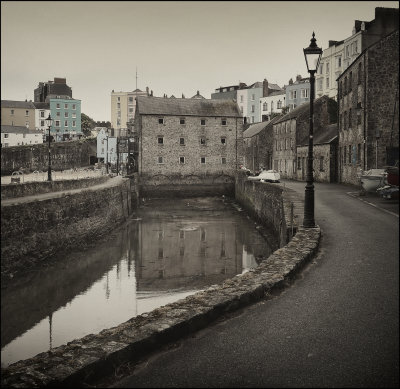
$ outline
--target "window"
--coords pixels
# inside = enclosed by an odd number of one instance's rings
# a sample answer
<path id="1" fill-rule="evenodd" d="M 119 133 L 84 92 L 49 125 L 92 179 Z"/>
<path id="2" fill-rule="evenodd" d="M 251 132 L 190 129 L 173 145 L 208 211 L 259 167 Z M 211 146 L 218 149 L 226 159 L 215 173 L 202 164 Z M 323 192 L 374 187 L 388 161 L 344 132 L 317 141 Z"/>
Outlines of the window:
<path id="1" fill-rule="evenodd" d="M 129 102 L 133 102 L 133 97 L 129 97 Z"/>
<path id="2" fill-rule="evenodd" d="M 252 101 L 256 100 L 255 99 L 255 94 L 252 94 Z"/>
<path id="3" fill-rule="evenodd" d="M 282 101 L 280 100 L 278 100 L 277 104 L 277 108 L 280 109 L 282 108 Z"/>
<path id="4" fill-rule="evenodd" d="M 343 57 L 339 56 L 337 58 L 337 66 L 339 69 L 342 65 L 342 58 Z"/>
<path id="5" fill-rule="evenodd" d="M 350 53 L 349 55 L 349 45 L 347 45 L 346 48 L 346 57 L 349 57 Z"/>
<path id="6" fill-rule="evenodd" d="M 58 102 L 56 105 L 57 110 L 58 109 L 60 109 L 60 104 Z"/>
<path id="7" fill-rule="evenodd" d="M 133 107 L 129 108 L 129 113 L 133 113 L 133 108 L 131 108 Z"/>
<path id="8" fill-rule="evenodd" d="M 72 122 L 72 126 L 75 127 L 76 127 L 76 122 L 74 119 Z"/>
<path id="9" fill-rule="evenodd" d="M 41 125 L 42 127 L 45 126 L 45 121 L 43 120 L 41 120 Z"/>
<path id="10" fill-rule="evenodd" d="M 329 63 L 330 62 L 326 63 L 326 74 L 329 74 Z"/>
<path id="11" fill-rule="evenodd" d="M 226 138 L 225 137 L 221 137 L 221 143 L 222 145 L 226 145 Z"/>
<path id="12" fill-rule="evenodd" d="M 362 82 L 362 66 L 361 61 L 358 66 L 358 84 L 361 84 Z"/>
<path id="13" fill-rule="evenodd" d="M 64 127 L 68 127 L 68 121 L 66 121 L 68 120 L 64 121 Z"/>
<path id="14" fill-rule="evenodd" d="M 206 157 L 201 157 L 201 164 L 205 164 L 206 162 Z"/>
<path id="15" fill-rule="evenodd" d="M 251 112 L 254 113 L 255 111 L 255 105 L 252 105 L 251 108 Z"/>
<path id="16" fill-rule="evenodd" d="M 11 115 L 14 115 L 14 109 L 11 109 Z"/>
<path id="17" fill-rule="evenodd" d="M 320 64 L 320 74 L 323 74 L 323 65 L 325 64 L 321 63 Z"/>
<path id="18" fill-rule="evenodd" d="M 182 137 L 180 137 L 180 145 L 185 145 L 185 139 Z"/>
<path id="19" fill-rule="evenodd" d="M 185 124 L 185 118 L 180 118 L 180 124 Z"/>
<path id="20" fill-rule="evenodd" d="M 243 115 L 243 106 L 242 107 L 241 105 L 240 110 Z"/>
<path id="21" fill-rule="evenodd" d="M 163 164 L 163 158 L 164 157 L 160 156 L 158 158 L 158 164 Z"/>
<path id="22" fill-rule="evenodd" d="M 241 95 L 240 98 L 240 102 L 243 102 L 243 95 Z"/>
<path id="23" fill-rule="evenodd" d="M 119 100 L 117 101 L 120 101 L 120 97 L 116 98 Z"/>
<path id="24" fill-rule="evenodd" d="M 29 112 L 30 111 L 26 110 L 25 116 L 29 116 Z"/>
<path id="25" fill-rule="evenodd" d="M 76 104 L 72 104 L 72 109 L 75 110 L 76 108 Z"/>
<path id="26" fill-rule="evenodd" d="M 206 143 L 206 138 L 205 137 L 201 137 L 200 139 L 200 143 L 201 145 L 205 145 Z"/>
<path id="27" fill-rule="evenodd" d="M 296 99 L 297 97 L 297 92 L 295 89 L 293 92 L 293 98 Z"/>
<path id="28" fill-rule="evenodd" d="M 322 85 L 323 79 L 321 78 L 317 80 L 317 88 L 319 91 L 322 90 Z"/>
<path id="29" fill-rule="evenodd" d="M 55 121 L 55 126 L 58 127 L 60 127 L 60 121 L 58 120 Z"/>
<path id="30" fill-rule="evenodd" d="M 206 122 L 206 120 L 205 119 L 201 119 L 201 125 L 204 126 L 205 126 Z"/>
<path id="31" fill-rule="evenodd" d="M 301 98 L 308 98 L 309 89 L 308 91 L 308 89 L 301 89 Z"/>
<path id="32" fill-rule="evenodd" d="M 324 170 L 324 158 L 322 155 L 320 158 L 320 169 L 319 169 L 322 173 Z"/>
<path id="33" fill-rule="evenodd" d="M 357 147 L 357 163 L 361 163 L 361 144 L 358 144 Z"/>
<path id="34" fill-rule="evenodd" d="M 179 156 L 179 164 L 184 164 L 185 162 L 185 157 L 181 156 L 180 158 Z"/>
<path id="35" fill-rule="evenodd" d="M 328 76 L 326 79 L 326 88 L 329 88 L 329 81 L 330 81 Z"/>
<path id="36" fill-rule="evenodd" d="M 360 125 L 361 123 L 361 113 L 359 112 L 357 112 L 357 125 Z"/>
<path id="37" fill-rule="evenodd" d="M 159 118 L 158 121 L 159 124 L 164 124 L 164 118 Z"/>
<path id="38" fill-rule="evenodd" d="M 8 138 L 9 136 L 10 135 L 6 133 L 5 135 L 4 133 L 4 138 Z"/>
<path id="39" fill-rule="evenodd" d="M 254 123 L 255 121 L 255 119 L 253 115 L 251 118 L 251 122 Z"/>
<path id="40" fill-rule="evenodd" d="M 221 122 L 222 125 L 225 126 L 227 125 L 227 120 L 226 119 L 222 119 Z"/>
<path id="41" fill-rule="evenodd" d="M 64 109 L 68 109 L 68 104 L 65 104 L 64 107 Z"/>
<path id="42" fill-rule="evenodd" d="M 267 111 L 268 107 L 267 109 L 267 104 L 265 101 L 263 104 L 263 111 Z"/>
<path id="43" fill-rule="evenodd" d="M 274 103 L 275 102 L 271 101 L 271 113 L 274 109 Z"/>
<path id="44" fill-rule="evenodd" d="M 345 145 L 343 148 L 343 163 L 346 164 L 346 151 L 347 149 Z"/>
<path id="45" fill-rule="evenodd" d="M 44 111 L 41 111 L 40 113 L 40 117 L 44 117 Z"/>
<path id="46" fill-rule="evenodd" d="M 60 117 L 61 116 L 59 111 L 56 112 L 56 117 Z"/>
<path id="47" fill-rule="evenodd" d="M 72 118 L 76 118 L 76 113 L 72 113 Z"/>
<path id="48" fill-rule="evenodd" d="M 161 145 L 163 144 L 163 137 L 158 137 L 158 144 Z"/>
<path id="49" fill-rule="evenodd" d="M 351 161 L 351 147 L 353 146 L 349 145 L 348 148 L 348 162 L 350 165 Z"/>
<path id="50" fill-rule="evenodd" d="M 64 112 L 64 117 L 67 118 L 69 117 L 69 113 L 68 112 Z"/>
<path id="51" fill-rule="evenodd" d="M 226 164 L 226 157 L 221 157 L 221 164 Z"/>

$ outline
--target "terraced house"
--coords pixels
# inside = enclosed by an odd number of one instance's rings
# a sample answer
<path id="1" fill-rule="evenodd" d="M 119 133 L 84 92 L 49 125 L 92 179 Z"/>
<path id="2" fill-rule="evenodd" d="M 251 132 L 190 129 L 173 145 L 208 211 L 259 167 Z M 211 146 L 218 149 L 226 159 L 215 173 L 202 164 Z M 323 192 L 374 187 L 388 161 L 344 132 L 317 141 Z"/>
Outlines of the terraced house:
<path id="1" fill-rule="evenodd" d="M 183 182 L 202 182 L 220 177 L 233 182 L 235 170 L 241 162 L 240 158 L 243 127 L 243 120 L 237 104 L 232 100 L 202 99 L 168 98 L 138 96 L 137 100 L 135 124 L 139 143 L 138 167 L 139 175 L 148 181 Z"/>

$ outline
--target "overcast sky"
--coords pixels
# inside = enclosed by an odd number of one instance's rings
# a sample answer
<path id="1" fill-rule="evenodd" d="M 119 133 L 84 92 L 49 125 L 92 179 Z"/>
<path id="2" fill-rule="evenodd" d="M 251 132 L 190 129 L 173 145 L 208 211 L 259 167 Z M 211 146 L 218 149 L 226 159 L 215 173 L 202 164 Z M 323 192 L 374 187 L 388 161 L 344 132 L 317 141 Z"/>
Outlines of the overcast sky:
<path id="1" fill-rule="evenodd" d="M 372 21 L 376 7 L 398 8 L 398 1 L 342 1 L 338 2 L 320 1 L 271 2 L 249 1 L 174 2 L 60 1 L 1 1 L 1 99 L 14 100 L 34 100 L 34 91 L 39 82 L 52 80 L 56 77 L 65 77 L 74 97 L 82 101 L 82 111 L 95 120 L 110 120 L 110 91 L 133 91 L 136 87 L 136 66 L 138 74 L 137 87 L 144 91 L 147 85 L 155 96 L 169 95 L 192 97 L 198 91 L 208 99 L 216 88 L 244 82 L 248 85 L 264 79 L 282 86 L 297 75 L 308 76 L 302 49 L 308 46 L 314 30 L 319 47 L 327 49 L 329 40 L 343 40 L 351 35 L 355 20 Z"/>

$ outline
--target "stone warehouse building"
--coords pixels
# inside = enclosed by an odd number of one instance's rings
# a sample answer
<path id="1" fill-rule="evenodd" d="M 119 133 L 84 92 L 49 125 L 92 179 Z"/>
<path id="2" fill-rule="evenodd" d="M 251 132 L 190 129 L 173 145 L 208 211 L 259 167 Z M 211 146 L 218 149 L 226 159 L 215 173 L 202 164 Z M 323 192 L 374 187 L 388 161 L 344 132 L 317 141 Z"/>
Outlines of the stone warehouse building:
<path id="1" fill-rule="evenodd" d="M 338 181 L 338 163 L 337 159 L 338 137 L 338 125 L 337 123 L 329 125 L 316 133 L 313 140 L 313 177 L 315 182 L 327 182 L 329 183 Z M 308 146 L 309 136 L 308 135 L 298 142 L 297 147 L 297 180 L 306 181 L 307 168 Z"/>
<path id="2" fill-rule="evenodd" d="M 269 170 L 273 168 L 272 159 L 272 155 L 273 137 L 272 133 L 273 129 L 273 125 L 279 118 L 279 116 L 275 116 L 272 120 L 254 124 L 249 126 L 243 133 L 243 148 L 244 166 L 254 172 L 263 169 Z"/>
<path id="3" fill-rule="evenodd" d="M 358 184 L 360 171 L 375 168 L 382 168 L 388 165 L 394 165 L 399 159 L 399 97 L 398 93 L 399 83 L 399 31 L 398 29 L 370 47 L 363 51 L 347 69 L 338 77 L 339 93 L 338 97 L 339 109 L 339 163 L 340 181 L 345 183 Z"/>
<path id="4" fill-rule="evenodd" d="M 232 100 L 198 99 L 170 99 L 166 98 L 138 96 L 136 108 L 135 128 L 139 142 L 138 171 L 142 180 L 157 182 L 161 181 L 182 183 L 192 181 L 200 182 L 223 177 L 233 182 L 235 171 L 242 162 L 240 157 L 243 128 L 243 120 L 237 104 Z"/>
<path id="5" fill-rule="evenodd" d="M 309 133 L 309 112 L 310 106 L 308 102 L 295 108 L 291 111 L 277 120 L 273 125 L 273 168 L 279 172 L 282 178 L 297 179 L 297 146 Z M 324 132 L 329 125 L 337 122 L 337 103 L 332 99 L 327 96 L 322 96 L 314 101 L 314 136 L 317 136 L 319 132 Z"/>

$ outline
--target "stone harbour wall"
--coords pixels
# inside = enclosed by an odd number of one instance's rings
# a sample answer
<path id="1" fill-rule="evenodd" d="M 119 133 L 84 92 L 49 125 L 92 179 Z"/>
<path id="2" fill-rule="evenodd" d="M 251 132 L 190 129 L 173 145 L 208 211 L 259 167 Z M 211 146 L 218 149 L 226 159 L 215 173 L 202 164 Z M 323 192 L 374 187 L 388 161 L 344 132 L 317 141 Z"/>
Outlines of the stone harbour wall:
<path id="1" fill-rule="evenodd" d="M 1 277 L 7 279 L 16 273 L 37 265 L 58 252 L 85 244 L 85 242 L 94 241 L 104 234 L 114 229 L 116 225 L 124 221 L 132 213 L 131 180 L 117 177 L 107 186 L 94 189 L 89 188 L 73 193 L 61 194 L 53 198 L 9 204 L 1 206 Z"/>
<path id="2" fill-rule="evenodd" d="M 54 181 L 32 182 L 13 184 L 1 185 L 1 200 L 5 199 L 36 195 L 37 194 L 54 192 L 88 187 L 106 182 L 111 177 L 107 176 L 98 177 L 83 179 L 75 179 Z"/>
<path id="3" fill-rule="evenodd" d="M 275 290 L 282 288 L 293 279 L 297 272 L 317 254 L 321 233 L 319 227 L 306 229 L 297 225 L 297 233 L 287 244 L 263 259 L 258 267 L 188 297 L 156 309 L 149 313 L 144 313 L 110 329 L 106 329 L 97 334 L 91 334 L 25 360 L 14 363 L 1 371 L 1 385 L 7 387 L 45 387 L 102 386 L 102 380 L 115 373 L 115 368 L 127 362 L 134 363 L 150 352 L 156 351 L 161 346 L 207 326 L 222 315 L 257 301 L 265 299 Z M 288 223 L 287 207 L 279 197 L 282 192 L 282 187 L 263 184 L 253 186 L 253 182 L 248 183 L 243 176 L 236 188 L 243 190 L 241 197 L 247 200 L 247 207 L 256 207 L 252 214 L 275 218 L 276 226 Z M 264 199 L 277 207 L 278 211 L 273 210 L 267 211 L 261 204 Z M 250 200 L 250 193 L 256 194 L 256 189 L 263 188 L 262 193 L 254 201 Z M 268 189 L 272 193 L 268 200 L 267 195 Z M 285 237 L 281 230 L 283 242 Z"/>

